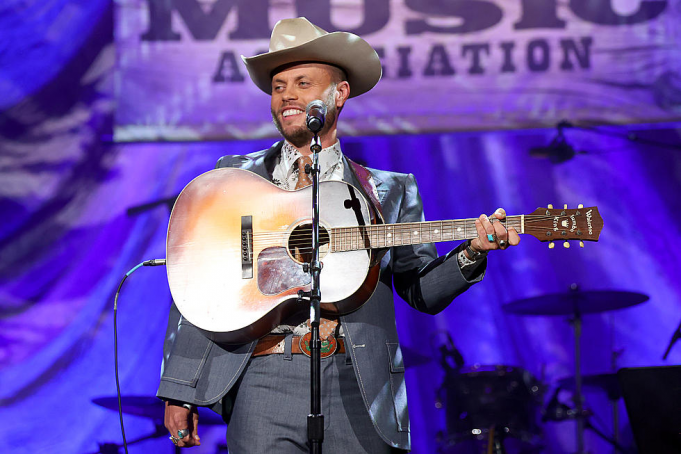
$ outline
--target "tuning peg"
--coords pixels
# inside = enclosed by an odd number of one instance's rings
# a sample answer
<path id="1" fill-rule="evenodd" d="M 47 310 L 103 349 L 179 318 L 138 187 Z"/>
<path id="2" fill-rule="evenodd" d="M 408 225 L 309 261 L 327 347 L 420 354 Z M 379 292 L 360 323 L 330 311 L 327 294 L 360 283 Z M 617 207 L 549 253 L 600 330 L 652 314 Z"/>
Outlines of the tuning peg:
<path id="1" fill-rule="evenodd" d="M 548 209 L 553 209 L 553 205 L 552 204 L 548 204 Z"/>
<path id="2" fill-rule="evenodd" d="M 567 209 L 568 207 L 568 205 L 566 204 L 564 204 L 564 209 Z"/>
<path id="3" fill-rule="evenodd" d="M 582 209 L 584 206 L 584 205 L 580 203 L 579 205 L 578 203 L 578 209 Z"/>
<path id="4" fill-rule="evenodd" d="M 555 246 L 554 242 L 552 241 L 550 241 L 548 245 L 549 249 L 553 249 Z"/>
<path id="5" fill-rule="evenodd" d="M 582 241 L 579 242 L 580 248 L 583 248 L 584 246 L 584 242 Z"/>
<path id="6" fill-rule="evenodd" d="M 570 243 L 567 241 L 566 240 L 563 244 L 564 248 L 570 248 Z"/>

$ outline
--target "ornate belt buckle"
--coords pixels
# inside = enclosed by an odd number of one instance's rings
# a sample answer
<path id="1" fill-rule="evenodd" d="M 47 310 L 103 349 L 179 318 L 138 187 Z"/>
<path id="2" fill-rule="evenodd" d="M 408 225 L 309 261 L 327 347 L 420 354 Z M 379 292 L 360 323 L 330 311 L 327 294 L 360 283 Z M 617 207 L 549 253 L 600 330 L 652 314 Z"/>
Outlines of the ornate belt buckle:
<path id="1" fill-rule="evenodd" d="M 337 348 L 337 341 L 335 337 L 331 334 L 326 338 L 321 340 L 321 358 L 325 358 L 331 356 L 336 352 Z M 309 332 L 302 336 L 299 340 L 299 345 L 301 352 L 307 356 L 307 357 L 311 357 L 311 333 Z"/>

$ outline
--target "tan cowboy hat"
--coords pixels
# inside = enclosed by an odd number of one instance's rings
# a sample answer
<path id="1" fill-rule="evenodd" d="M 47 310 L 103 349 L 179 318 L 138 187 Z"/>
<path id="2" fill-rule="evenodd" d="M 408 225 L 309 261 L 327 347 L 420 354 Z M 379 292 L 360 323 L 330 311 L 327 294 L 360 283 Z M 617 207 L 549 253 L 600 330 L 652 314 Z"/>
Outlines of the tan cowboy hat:
<path id="1" fill-rule="evenodd" d="M 344 32 L 329 33 L 311 23 L 305 17 L 281 20 L 274 26 L 270 41 L 269 52 L 248 58 L 241 56 L 252 80 L 264 93 L 271 94 L 271 82 L 274 70 L 285 65 L 298 62 L 316 62 L 325 63 L 342 68 L 346 74 L 351 88 L 350 97 L 358 96 L 372 89 L 381 78 L 382 68 L 377 52 L 365 41 L 355 34 Z"/>

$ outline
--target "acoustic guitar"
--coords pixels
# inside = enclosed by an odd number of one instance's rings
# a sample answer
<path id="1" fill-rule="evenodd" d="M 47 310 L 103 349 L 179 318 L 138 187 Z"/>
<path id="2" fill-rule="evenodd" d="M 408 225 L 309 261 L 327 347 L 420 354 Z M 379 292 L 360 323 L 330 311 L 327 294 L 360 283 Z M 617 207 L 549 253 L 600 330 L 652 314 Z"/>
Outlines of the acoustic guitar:
<path id="1" fill-rule="evenodd" d="M 295 191 L 286 191 L 254 173 L 242 169 L 219 168 L 202 174 L 189 183 L 180 194 L 171 213 L 167 237 L 166 262 L 170 292 L 181 314 L 214 341 L 229 343 L 240 343 L 260 338 L 302 307 L 297 301 L 298 290 L 309 291 L 311 282 L 307 267 L 311 257 L 311 187 Z M 396 224 L 372 224 L 369 205 L 360 190 L 345 182 L 329 181 L 320 184 L 320 257 L 323 267 L 320 277 L 322 314 L 344 314 L 355 310 L 368 300 L 378 283 L 381 253 L 391 247 L 424 243 L 462 240 L 476 238 L 475 218 Z M 597 241 L 604 224 L 596 207 L 582 208 L 574 209 L 539 208 L 527 215 L 509 216 L 502 222 L 520 233 L 534 236 L 541 241 L 568 240 Z"/>

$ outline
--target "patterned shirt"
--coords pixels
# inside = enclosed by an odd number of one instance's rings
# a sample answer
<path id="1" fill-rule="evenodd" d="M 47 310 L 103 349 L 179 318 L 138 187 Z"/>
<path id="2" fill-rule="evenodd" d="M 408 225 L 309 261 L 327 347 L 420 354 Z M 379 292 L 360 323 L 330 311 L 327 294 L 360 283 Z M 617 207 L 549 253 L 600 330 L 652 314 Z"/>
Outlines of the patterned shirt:
<path id="1" fill-rule="evenodd" d="M 284 141 L 279 159 L 273 171 L 273 183 L 282 188 L 288 190 L 294 190 L 298 181 L 299 175 L 299 171 L 296 160 L 303 155 L 292 145 L 288 141 Z M 339 181 L 343 179 L 344 174 L 343 155 L 341 151 L 340 142 L 336 141 L 335 145 L 322 149 L 319 154 L 320 176 L 320 181 L 337 180 Z"/>

